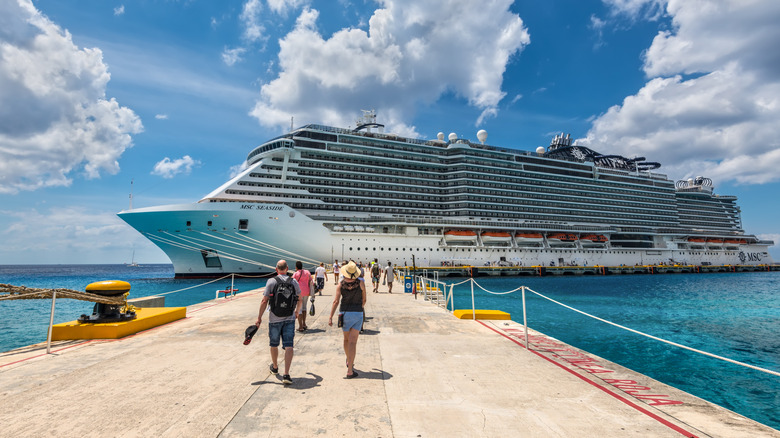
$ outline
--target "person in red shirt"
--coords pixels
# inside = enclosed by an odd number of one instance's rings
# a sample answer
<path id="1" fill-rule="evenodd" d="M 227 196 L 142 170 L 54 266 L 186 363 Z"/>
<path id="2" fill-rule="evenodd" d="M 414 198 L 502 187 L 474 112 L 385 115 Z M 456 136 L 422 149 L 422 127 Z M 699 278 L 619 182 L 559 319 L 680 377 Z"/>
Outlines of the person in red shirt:
<path id="1" fill-rule="evenodd" d="M 299 326 L 297 331 L 302 332 L 308 329 L 306 324 L 307 310 L 308 303 L 313 285 L 313 281 L 311 273 L 307 270 L 303 269 L 302 261 L 296 261 L 296 271 L 293 275 L 293 278 L 298 282 L 301 292 L 301 310 L 297 317 Z M 311 296 L 311 303 L 314 304 L 314 296 Z"/>

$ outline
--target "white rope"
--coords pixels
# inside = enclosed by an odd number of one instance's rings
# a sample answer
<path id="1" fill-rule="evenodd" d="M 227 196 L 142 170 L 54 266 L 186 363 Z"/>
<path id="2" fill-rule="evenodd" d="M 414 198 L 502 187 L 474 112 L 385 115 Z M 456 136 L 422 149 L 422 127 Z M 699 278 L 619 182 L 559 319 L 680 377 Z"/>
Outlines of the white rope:
<path id="1" fill-rule="evenodd" d="M 667 340 L 647 334 L 612 322 L 595 316 L 559 302 L 543 295 L 529 288 L 525 289 L 545 299 L 579 313 L 584 315 L 614 326 L 649 338 L 691 351 L 728 362 L 746 367 L 773 375 L 780 376 L 780 372 L 778 372 L 748 364 L 700 350 Z"/>
<path id="2" fill-rule="evenodd" d="M 504 295 L 508 294 L 513 293 L 522 289 L 522 286 L 519 288 L 505 292 L 493 292 L 486 289 L 480 285 L 475 281 L 474 284 L 481 289 L 486 292 L 490 294 L 497 295 Z"/>
<path id="3" fill-rule="evenodd" d="M 461 282 L 457 283 L 455 283 L 448 286 L 457 286 L 474 280 L 471 279 L 468 279 Z"/>
<path id="4" fill-rule="evenodd" d="M 749 368 L 776 376 L 780 376 L 780 372 L 775 371 L 755 366 L 717 355 L 700 350 L 654 336 L 623 326 L 587 313 L 557 301 L 541 294 L 527 287 L 527 290 L 541 297 L 561 306 L 586 316 L 611 325 L 649 338 L 704 355 L 731 363 Z M 497 295 L 502 295 L 518 291 L 521 287 L 512 291 L 501 293 L 492 292 L 485 289 L 474 280 L 470 279 L 466 281 L 472 281 L 481 289 L 489 293 Z"/>
<path id="5" fill-rule="evenodd" d="M 192 286 L 177 290 L 167 292 L 158 294 L 154 294 L 157 295 L 166 295 L 183 291 L 210 284 L 219 281 L 223 280 L 230 277 L 230 275 L 226 275 L 217 279 L 204 283 Z"/>

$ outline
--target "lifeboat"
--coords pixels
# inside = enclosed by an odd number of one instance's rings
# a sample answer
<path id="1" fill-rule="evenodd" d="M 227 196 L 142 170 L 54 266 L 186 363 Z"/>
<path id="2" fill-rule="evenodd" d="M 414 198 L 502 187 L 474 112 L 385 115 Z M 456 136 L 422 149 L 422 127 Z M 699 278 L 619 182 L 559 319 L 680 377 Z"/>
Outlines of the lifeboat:
<path id="1" fill-rule="evenodd" d="M 724 239 L 724 243 L 726 244 L 737 245 L 743 245 L 747 243 L 746 239 Z"/>
<path id="2" fill-rule="evenodd" d="M 706 246 L 709 248 L 722 248 L 723 246 L 724 241 L 723 239 L 713 238 L 708 238 L 706 241 Z"/>
<path id="3" fill-rule="evenodd" d="M 476 244 L 477 238 L 477 233 L 473 231 L 469 230 L 449 230 L 444 233 L 444 238 L 447 243 L 459 243 Z"/>
<path id="4" fill-rule="evenodd" d="M 481 233 L 481 237 L 483 244 L 488 245 L 511 245 L 511 234 L 507 232 L 495 232 L 491 231 Z"/>
<path id="5" fill-rule="evenodd" d="M 537 246 L 542 244 L 544 239 L 542 233 L 517 233 L 515 236 L 515 241 L 518 246 Z"/>
<path id="6" fill-rule="evenodd" d="M 588 234 L 589 235 L 584 235 L 580 237 L 580 241 L 583 246 L 604 246 L 608 242 L 608 238 L 604 235 Z"/>
<path id="7" fill-rule="evenodd" d="M 686 240 L 688 240 L 689 246 L 692 249 L 703 249 L 706 241 L 706 239 L 702 237 L 690 237 Z"/>
<path id="8" fill-rule="evenodd" d="M 568 233 L 552 233 L 547 235 L 547 240 L 550 246 L 573 246 L 578 239 L 576 235 Z"/>

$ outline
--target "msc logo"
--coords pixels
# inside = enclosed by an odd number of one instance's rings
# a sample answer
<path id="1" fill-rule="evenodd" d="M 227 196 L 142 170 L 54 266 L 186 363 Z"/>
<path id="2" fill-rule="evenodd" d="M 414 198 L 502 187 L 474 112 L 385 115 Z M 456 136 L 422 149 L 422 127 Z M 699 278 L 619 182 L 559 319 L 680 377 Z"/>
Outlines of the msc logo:
<path id="1" fill-rule="evenodd" d="M 750 253 L 740 252 L 738 258 L 739 256 L 740 261 L 743 263 L 747 261 L 756 262 L 760 262 L 761 260 L 761 254 L 759 253 Z"/>

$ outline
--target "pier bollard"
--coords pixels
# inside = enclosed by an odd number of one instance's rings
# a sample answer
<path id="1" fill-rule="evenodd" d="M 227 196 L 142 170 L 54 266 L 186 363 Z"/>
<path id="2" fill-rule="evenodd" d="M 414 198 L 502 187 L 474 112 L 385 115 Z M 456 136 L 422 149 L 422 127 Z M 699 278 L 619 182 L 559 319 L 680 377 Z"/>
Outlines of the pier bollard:
<path id="1" fill-rule="evenodd" d="M 93 309 L 92 315 L 82 314 L 78 321 L 81 323 L 102 323 L 127 321 L 135 319 L 136 315 L 135 311 L 127 309 L 122 313 L 123 305 L 96 303 Z M 117 280 L 108 280 L 91 283 L 87 286 L 85 290 L 90 293 L 107 297 L 117 297 L 123 295 L 128 294 L 131 286 L 128 282 Z"/>

